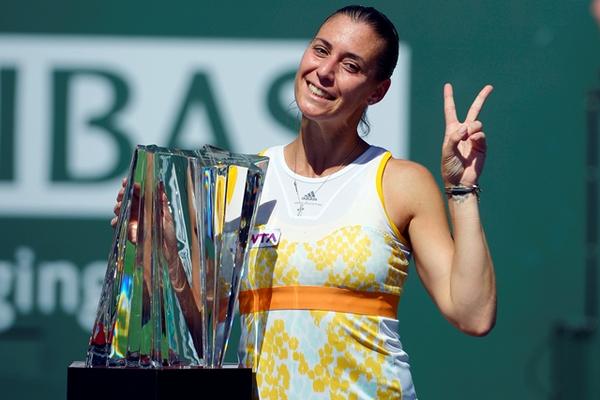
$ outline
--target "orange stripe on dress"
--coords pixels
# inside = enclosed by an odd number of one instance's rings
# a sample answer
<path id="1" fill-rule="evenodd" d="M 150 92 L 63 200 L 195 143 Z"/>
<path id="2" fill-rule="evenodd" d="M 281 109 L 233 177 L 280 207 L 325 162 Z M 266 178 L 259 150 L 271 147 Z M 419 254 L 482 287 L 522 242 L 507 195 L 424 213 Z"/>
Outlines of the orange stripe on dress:
<path id="1" fill-rule="evenodd" d="M 315 310 L 339 312 L 395 318 L 399 301 L 399 296 L 390 293 L 359 291 L 341 288 L 316 286 L 283 286 L 277 287 L 241 291 L 239 295 L 239 310 L 241 314 L 272 310 Z"/>

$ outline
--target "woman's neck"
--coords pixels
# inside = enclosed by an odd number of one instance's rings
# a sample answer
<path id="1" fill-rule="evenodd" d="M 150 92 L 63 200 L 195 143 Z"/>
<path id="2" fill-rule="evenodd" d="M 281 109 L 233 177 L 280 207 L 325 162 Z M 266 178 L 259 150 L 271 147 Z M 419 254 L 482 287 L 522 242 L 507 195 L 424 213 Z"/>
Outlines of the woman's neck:
<path id="1" fill-rule="evenodd" d="M 369 146 L 358 134 L 355 127 L 349 129 L 345 127 L 333 129 L 326 129 L 324 125 L 303 119 L 298 137 L 284 149 L 285 160 L 289 167 L 297 174 L 310 177 L 317 177 L 329 175 L 336 172 L 351 162 Z"/>

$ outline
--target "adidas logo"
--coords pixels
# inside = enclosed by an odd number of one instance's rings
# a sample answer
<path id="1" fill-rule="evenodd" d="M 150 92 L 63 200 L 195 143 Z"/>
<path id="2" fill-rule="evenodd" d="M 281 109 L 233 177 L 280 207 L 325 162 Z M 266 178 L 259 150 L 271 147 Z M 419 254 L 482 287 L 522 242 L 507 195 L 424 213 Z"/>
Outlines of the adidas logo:
<path id="1" fill-rule="evenodd" d="M 309 201 L 317 201 L 317 198 L 314 192 L 315 191 L 311 191 L 307 193 L 302 197 L 302 200 Z"/>

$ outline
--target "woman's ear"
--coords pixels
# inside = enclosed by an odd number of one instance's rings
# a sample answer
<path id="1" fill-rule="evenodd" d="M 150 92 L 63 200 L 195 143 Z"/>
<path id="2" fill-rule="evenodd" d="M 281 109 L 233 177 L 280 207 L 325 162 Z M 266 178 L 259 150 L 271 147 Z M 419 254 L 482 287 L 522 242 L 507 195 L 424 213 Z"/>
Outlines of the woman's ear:
<path id="1" fill-rule="evenodd" d="M 378 85 L 374 91 L 371 95 L 367 100 L 368 105 L 372 105 L 377 103 L 383 99 L 389 88 L 391 84 L 391 80 L 388 78 L 378 84 Z"/>

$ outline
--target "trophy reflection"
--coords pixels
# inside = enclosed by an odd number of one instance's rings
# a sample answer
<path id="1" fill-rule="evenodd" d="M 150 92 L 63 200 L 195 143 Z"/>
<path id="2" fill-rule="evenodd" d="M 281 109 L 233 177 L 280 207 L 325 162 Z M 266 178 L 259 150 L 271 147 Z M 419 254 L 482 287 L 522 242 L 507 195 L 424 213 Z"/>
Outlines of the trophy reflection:
<path id="1" fill-rule="evenodd" d="M 161 368 L 166 367 L 218 367 L 222 365 L 232 324 L 242 270 L 247 258 L 248 240 L 253 224 L 268 162 L 266 157 L 236 154 L 208 146 L 196 151 L 173 150 L 154 146 L 138 146 L 134 153 L 111 250 L 104 284 L 86 358 L 86 366 Z"/>

